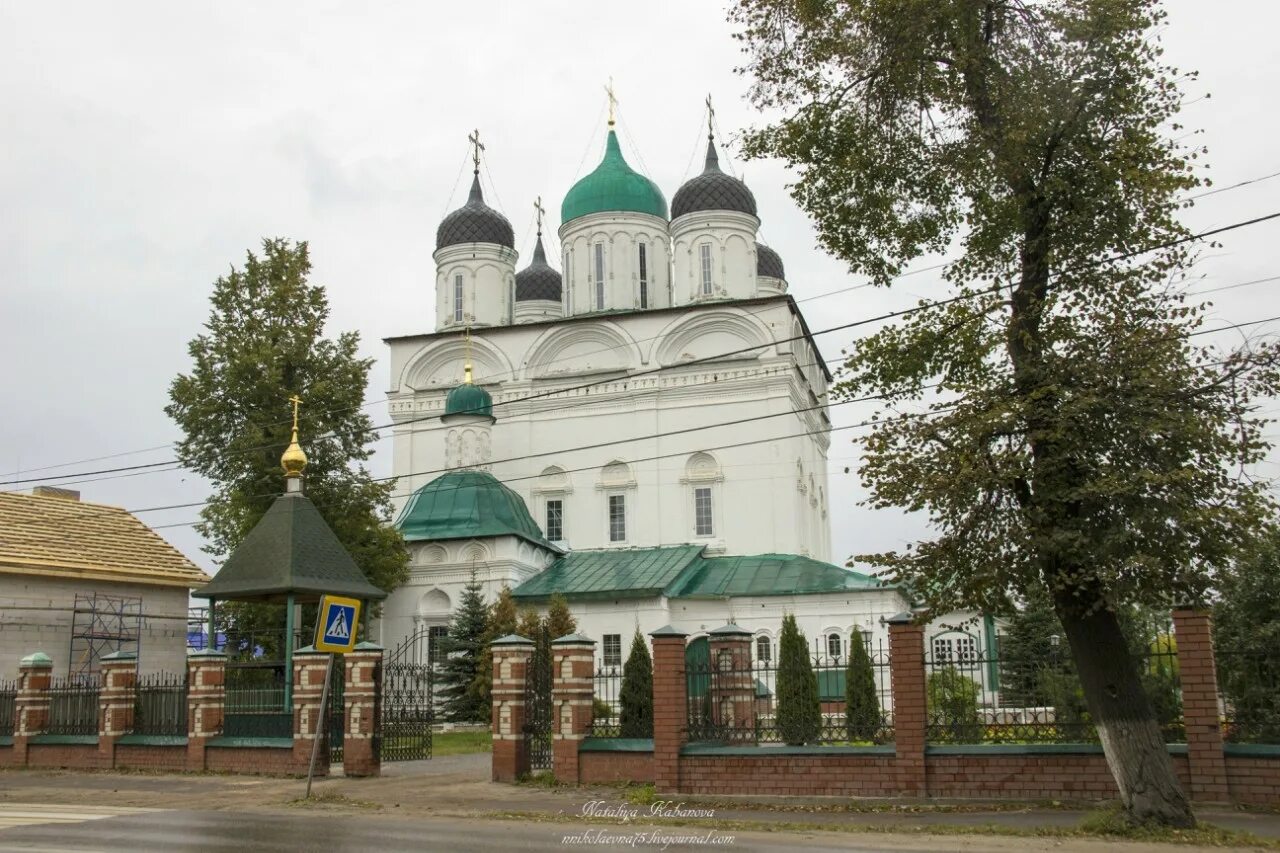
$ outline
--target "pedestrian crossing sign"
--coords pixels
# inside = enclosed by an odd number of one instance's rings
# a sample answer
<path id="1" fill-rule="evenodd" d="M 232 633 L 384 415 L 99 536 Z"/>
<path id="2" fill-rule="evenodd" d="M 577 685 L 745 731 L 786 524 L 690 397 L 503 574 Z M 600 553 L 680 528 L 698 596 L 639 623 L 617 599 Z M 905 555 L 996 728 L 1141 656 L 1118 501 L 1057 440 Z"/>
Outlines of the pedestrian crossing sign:
<path id="1" fill-rule="evenodd" d="M 315 646 L 317 651 L 332 653 L 346 653 L 352 651 L 355 645 L 356 633 L 361 603 L 357 599 L 328 595 L 321 597 L 318 613 Z"/>

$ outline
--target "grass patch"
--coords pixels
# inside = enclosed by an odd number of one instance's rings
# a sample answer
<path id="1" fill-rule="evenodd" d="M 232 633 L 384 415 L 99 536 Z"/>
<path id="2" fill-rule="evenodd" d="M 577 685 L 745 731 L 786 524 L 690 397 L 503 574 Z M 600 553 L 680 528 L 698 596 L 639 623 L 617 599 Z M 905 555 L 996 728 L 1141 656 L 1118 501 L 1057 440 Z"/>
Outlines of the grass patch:
<path id="1" fill-rule="evenodd" d="M 517 780 L 517 784 L 534 787 L 549 788 L 559 787 L 560 783 L 556 779 L 552 771 L 540 771 L 536 773 L 524 775 Z"/>
<path id="2" fill-rule="evenodd" d="M 630 787 L 626 790 L 626 798 L 628 802 L 634 805 L 650 805 L 658 800 L 655 785 L 651 783 L 643 785 Z"/>
<path id="3" fill-rule="evenodd" d="M 286 805 L 297 808 L 322 808 L 335 807 L 379 810 L 383 808 L 382 804 L 376 802 L 351 798 L 333 790 L 323 790 L 313 793 L 312 798 L 300 797 L 288 801 Z"/>
<path id="4" fill-rule="evenodd" d="M 470 732 L 466 731 L 434 733 L 432 737 L 432 756 L 443 756 L 480 753 L 488 753 L 492 751 L 492 742 L 491 733 L 487 731 Z"/>

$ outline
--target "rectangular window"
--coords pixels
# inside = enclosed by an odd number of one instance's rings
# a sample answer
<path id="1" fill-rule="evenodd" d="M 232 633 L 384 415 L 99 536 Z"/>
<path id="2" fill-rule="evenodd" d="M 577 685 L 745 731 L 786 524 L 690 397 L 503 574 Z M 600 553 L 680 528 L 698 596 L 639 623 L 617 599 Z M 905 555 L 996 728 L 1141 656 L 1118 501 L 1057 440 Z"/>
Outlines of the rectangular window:
<path id="1" fill-rule="evenodd" d="M 712 295 L 712 246 L 708 243 L 702 243 L 699 247 L 701 274 L 701 293 L 704 295 Z"/>
<path id="2" fill-rule="evenodd" d="M 622 661 L 621 656 L 621 634 L 603 634 L 603 665 L 607 667 L 613 667 L 620 666 Z"/>
<path id="3" fill-rule="evenodd" d="M 626 518 L 625 495 L 611 495 L 608 499 L 609 527 L 610 542 L 626 542 Z"/>
<path id="4" fill-rule="evenodd" d="M 714 531 L 712 507 L 712 491 L 710 487 L 699 487 L 694 490 L 695 508 L 695 531 L 697 536 L 714 536 Z"/>
<path id="5" fill-rule="evenodd" d="M 756 659 L 758 663 L 766 664 L 771 662 L 772 657 L 771 652 L 771 645 L 770 638 L 766 636 L 759 636 L 756 640 Z"/>
<path id="6" fill-rule="evenodd" d="M 647 252 L 646 244 L 641 242 L 638 247 L 638 262 L 639 294 L 640 308 L 645 310 L 648 306 Z"/>
<path id="7" fill-rule="evenodd" d="M 546 535 L 549 541 L 555 542 L 563 540 L 563 503 L 561 499 L 549 499 L 546 505 Z"/>
<path id="8" fill-rule="evenodd" d="M 428 661 L 432 666 L 441 664 L 447 659 L 446 646 L 448 631 L 447 626 L 429 626 L 428 631 Z"/>
<path id="9" fill-rule="evenodd" d="M 463 275 L 457 274 L 454 280 L 454 322 L 461 322 L 464 317 L 464 306 Z"/>
<path id="10" fill-rule="evenodd" d="M 594 273 L 596 310 L 603 310 L 605 306 L 604 256 L 603 243 L 596 243 L 594 246 Z"/>
<path id="11" fill-rule="evenodd" d="M 570 296 L 572 285 L 572 253 L 567 251 L 565 254 L 565 275 L 563 280 L 562 295 L 565 315 L 570 314 L 570 307 L 571 303 Z"/>
<path id="12" fill-rule="evenodd" d="M 833 633 L 827 637 L 827 653 L 830 658 L 840 658 L 842 655 L 842 639 L 839 634 Z"/>

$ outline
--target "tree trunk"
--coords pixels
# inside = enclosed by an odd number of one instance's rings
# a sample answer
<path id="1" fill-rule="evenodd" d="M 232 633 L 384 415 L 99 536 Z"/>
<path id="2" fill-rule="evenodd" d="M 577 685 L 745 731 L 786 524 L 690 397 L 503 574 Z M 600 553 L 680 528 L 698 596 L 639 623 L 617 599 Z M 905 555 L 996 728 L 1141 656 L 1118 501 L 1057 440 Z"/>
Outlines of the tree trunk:
<path id="1" fill-rule="evenodd" d="M 1196 825 L 1189 801 L 1174 774 L 1168 751 L 1115 614 L 1104 607 L 1084 616 L 1077 615 L 1079 601 L 1069 593 L 1057 596 L 1057 608 L 1079 674 L 1085 698 L 1100 737 L 1107 763 L 1117 784 L 1128 819 L 1133 823 L 1188 828 Z"/>

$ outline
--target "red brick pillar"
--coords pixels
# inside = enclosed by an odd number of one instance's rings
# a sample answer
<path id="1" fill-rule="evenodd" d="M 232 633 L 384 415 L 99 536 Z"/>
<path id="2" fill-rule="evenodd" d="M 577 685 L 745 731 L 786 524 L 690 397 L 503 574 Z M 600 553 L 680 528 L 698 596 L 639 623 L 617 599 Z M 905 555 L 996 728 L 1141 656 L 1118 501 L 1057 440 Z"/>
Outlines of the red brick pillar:
<path id="1" fill-rule="evenodd" d="M 116 740 L 121 736 L 129 733 L 133 730 L 138 669 L 136 653 L 118 651 L 104 657 L 101 661 L 101 685 L 99 695 L 99 715 L 98 748 L 100 766 L 107 768 L 114 767 Z"/>
<path id="2" fill-rule="evenodd" d="M 315 740 L 320 736 L 320 727 L 323 711 L 321 700 L 330 655 L 308 647 L 293 651 L 293 677 L 292 700 L 293 731 L 292 764 L 295 772 L 305 773 L 309 766 Z M 327 777 L 329 770 L 329 757 L 326 744 L 321 742 L 315 770 L 316 777 Z M 343 677 L 340 669 L 334 677 Z"/>
<path id="3" fill-rule="evenodd" d="M 654 760 L 656 790 L 660 793 L 678 793 L 680 788 L 680 751 L 687 739 L 688 709 L 685 655 L 687 634 L 669 625 L 651 633 L 653 653 Z"/>
<path id="4" fill-rule="evenodd" d="M 380 776 L 379 729 L 381 671 L 383 660 L 383 647 L 370 642 L 361 642 L 345 657 L 343 771 L 346 777 Z M 335 678 L 343 677 L 335 672 Z"/>
<path id="5" fill-rule="evenodd" d="M 726 741 L 732 743 L 755 743 L 755 678 L 752 666 L 752 640 L 750 632 L 734 623 L 709 631 L 709 652 L 712 672 L 710 685 L 713 722 Z"/>
<path id="6" fill-rule="evenodd" d="M 1187 742 L 1191 796 L 1194 801 L 1225 802 L 1230 798 L 1224 756 L 1210 615 L 1206 610 L 1176 609 L 1173 613 L 1179 675 L 1181 685 L 1183 713 Z"/>
<path id="7" fill-rule="evenodd" d="M 911 613 L 901 613 L 887 620 L 889 625 L 891 688 L 892 695 L 898 793 L 903 796 L 927 796 L 927 787 L 925 756 L 927 713 L 927 702 L 924 660 L 924 626 L 915 623 Z"/>
<path id="8" fill-rule="evenodd" d="M 206 769 L 205 751 L 208 741 L 220 735 L 222 731 L 225 697 L 225 677 L 226 659 L 223 653 L 209 648 L 189 654 L 187 665 L 188 695 L 188 714 L 187 718 L 188 738 L 186 770 L 191 771 L 202 771 Z"/>
<path id="9" fill-rule="evenodd" d="M 579 749 L 582 741 L 590 731 L 593 719 L 594 681 L 594 641 L 582 635 L 572 634 L 552 641 L 553 665 L 552 680 L 553 732 L 553 774 L 558 782 L 576 784 L 580 781 L 579 766 Z"/>
<path id="10" fill-rule="evenodd" d="M 525 679 L 535 646 L 533 642 L 517 635 L 509 635 L 496 640 L 491 644 L 493 657 L 492 708 L 492 781 L 512 782 L 528 774 L 531 765 L 525 730 Z"/>
<path id="11" fill-rule="evenodd" d="M 19 666 L 19 675 L 16 695 L 13 744 L 13 765 L 26 766 L 30 739 L 44 732 L 48 724 L 49 710 L 49 691 L 52 679 L 53 661 L 43 652 L 36 652 L 21 659 Z"/>

